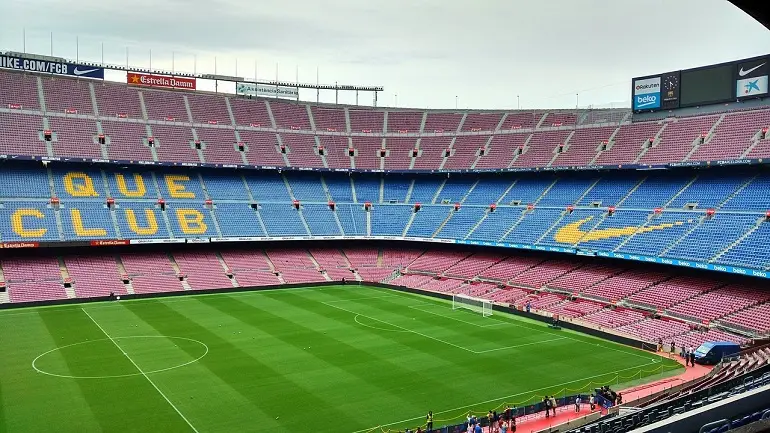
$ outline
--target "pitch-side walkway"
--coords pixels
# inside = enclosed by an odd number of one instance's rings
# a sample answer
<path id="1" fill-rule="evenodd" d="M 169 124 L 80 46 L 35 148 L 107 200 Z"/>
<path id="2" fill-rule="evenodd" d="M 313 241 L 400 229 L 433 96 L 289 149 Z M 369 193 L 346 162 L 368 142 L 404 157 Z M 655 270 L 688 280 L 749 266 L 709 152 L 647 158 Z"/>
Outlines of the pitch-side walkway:
<path id="1" fill-rule="evenodd" d="M 688 367 L 682 374 L 657 381 L 648 384 L 640 385 L 620 391 L 625 402 L 630 402 L 649 395 L 706 375 L 714 367 L 697 365 L 694 367 Z M 517 423 L 517 433 L 524 432 L 536 432 L 565 423 L 575 419 L 583 417 L 591 413 L 589 405 L 583 404 L 579 413 L 574 411 L 574 404 L 569 406 L 557 409 L 557 413 L 555 417 L 545 418 L 544 412 L 528 416 Z M 684 361 L 677 356 L 677 361 L 684 365 Z"/>

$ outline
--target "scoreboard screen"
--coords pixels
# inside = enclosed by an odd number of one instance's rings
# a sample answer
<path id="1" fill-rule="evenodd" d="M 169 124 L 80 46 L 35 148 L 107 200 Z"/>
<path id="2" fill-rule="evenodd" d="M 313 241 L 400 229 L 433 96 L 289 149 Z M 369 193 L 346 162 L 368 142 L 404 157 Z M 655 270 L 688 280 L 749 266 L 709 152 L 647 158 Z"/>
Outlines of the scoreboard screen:
<path id="1" fill-rule="evenodd" d="M 705 105 L 727 101 L 735 98 L 734 71 L 734 64 L 725 64 L 716 66 L 683 71 L 681 73 L 680 107 Z"/>
<path id="2" fill-rule="evenodd" d="M 650 75 L 633 79 L 631 92 L 633 112 L 646 112 L 733 102 L 749 99 L 764 98 L 770 96 L 770 56 L 765 55 L 731 62 L 685 70 Z"/>

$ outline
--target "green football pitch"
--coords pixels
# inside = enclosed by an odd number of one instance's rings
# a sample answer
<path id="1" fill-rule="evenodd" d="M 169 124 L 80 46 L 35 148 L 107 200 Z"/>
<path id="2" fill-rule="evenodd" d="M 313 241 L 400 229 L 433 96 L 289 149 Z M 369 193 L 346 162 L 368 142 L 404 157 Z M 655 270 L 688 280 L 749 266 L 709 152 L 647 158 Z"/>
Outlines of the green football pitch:
<path id="1" fill-rule="evenodd" d="M 680 364 L 651 354 L 567 330 L 553 331 L 543 324 L 498 312 L 489 318 L 468 310 L 453 310 L 447 301 L 380 288 L 347 285 L 189 296 L 0 311 L 0 432 L 150 432 L 361 432 L 402 429 L 423 423 L 426 411 L 433 410 L 438 425 L 458 421 L 468 412 L 483 413 L 507 403 L 521 405 L 540 399 L 546 394 L 567 395 L 605 384 L 627 383 L 675 373 Z"/>

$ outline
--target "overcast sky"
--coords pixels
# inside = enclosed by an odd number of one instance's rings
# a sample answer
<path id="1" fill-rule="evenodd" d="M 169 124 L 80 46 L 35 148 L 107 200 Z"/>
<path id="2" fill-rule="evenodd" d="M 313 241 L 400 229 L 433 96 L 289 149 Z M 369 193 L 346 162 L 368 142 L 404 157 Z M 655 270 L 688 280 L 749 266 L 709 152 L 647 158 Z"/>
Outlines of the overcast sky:
<path id="1" fill-rule="evenodd" d="M 213 73 L 215 56 L 218 74 L 237 75 L 249 78 L 257 77 L 274 80 L 277 72 L 281 80 L 296 80 L 315 83 L 317 67 L 321 82 L 384 86 L 378 105 L 410 107 L 449 108 L 490 108 L 565 108 L 579 106 L 630 106 L 630 81 L 632 77 L 738 59 L 770 52 L 770 32 L 725 0 L 385 0 L 368 0 L 0 0 L 0 50 L 22 51 L 25 31 L 27 52 L 50 54 L 50 35 L 53 31 L 53 55 L 99 62 L 103 42 L 105 62 L 125 64 L 127 46 L 129 63 L 137 66 L 159 68 L 171 70 L 183 71 Z M 361 93 L 360 104 L 372 104 L 372 95 Z M 322 93 L 321 101 L 334 102 L 334 93 Z M 352 94 L 339 98 L 341 103 L 355 102 Z M 302 98 L 315 100 L 315 91 L 302 93 Z"/>

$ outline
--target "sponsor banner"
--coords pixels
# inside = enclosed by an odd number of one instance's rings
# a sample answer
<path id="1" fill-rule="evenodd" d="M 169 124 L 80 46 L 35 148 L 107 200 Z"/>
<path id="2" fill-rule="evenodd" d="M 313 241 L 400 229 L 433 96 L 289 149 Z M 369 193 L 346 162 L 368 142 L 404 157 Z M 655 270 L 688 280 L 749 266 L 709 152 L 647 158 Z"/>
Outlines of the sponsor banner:
<path id="1" fill-rule="evenodd" d="M 740 62 L 736 64 L 737 74 L 737 80 L 766 76 L 770 74 L 770 65 L 768 65 L 768 58 L 762 58 L 749 61 Z"/>
<path id="2" fill-rule="evenodd" d="M 736 79 L 735 94 L 736 98 L 753 97 L 768 95 L 768 77 L 770 74 L 770 58 L 765 57 L 763 58 L 743 61 L 736 64 Z"/>
<path id="3" fill-rule="evenodd" d="M 211 238 L 211 242 L 244 242 L 259 241 L 266 240 L 266 238 L 256 237 L 225 237 L 221 238 Z"/>
<path id="4" fill-rule="evenodd" d="M 298 88 L 292 87 L 261 84 L 238 82 L 236 84 L 236 94 L 246 96 L 272 97 L 276 98 L 299 99 L 299 93 Z"/>
<path id="5" fill-rule="evenodd" d="M 27 72 L 34 72 L 94 79 L 104 79 L 104 68 L 92 66 L 88 66 L 74 63 L 32 59 L 22 57 L 10 56 L 0 56 L 0 68 L 9 69 Z"/>
<path id="6" fill-rule="evenodd" d="M 736 98 L 749 97 L 754 97 L 768 94 L 768 75 L 763 76 L 736 80 Z"/>
<path id="7" fill-rule="evenodd" d="M 163 88 L 192 90 L 196 90 L 196 78 L 167 76 L 129 72 L 127 75 L 127 84 Z"/>
<path id="8" fill-rule="evenodd" d="M 130 244 L 129 240 L 91 240 L 90 242 L 90 246 L 113 246 L 128 245 Z"/>
<path id="9" fill-rule="evenodd" d="M 128 242 L 132 245 L 137 244 L 166 244 L 181 243 L 185 243 L 185 239 L 132 239 Z"/>
<path id="10" fill-rule="evenodd" d="M 0 242 L 0 248 L 7 249 L 32 248 L 36 248 L 40 246 L 40 242 Z"/>
<path id="11" fill-rule="evenodd" d="M 661 104 L 661 76 L 638 80 L 633 80 L 633 110 L 647 110 L 660 108 Z"/>
<path id="12" fill-rule="evenodd" d="M 210 243 L 210 239 L 208 238 L 188 238 L 190 239 L 186 239 L 186 243 Z"/>
<path id="13" fill-rule="evenodd" d="M 664 264 L 706 270 L 724 272 L 734 274 L 745 275 L 763 278 L 770 278 L 770 273 L 765 271 L 749 269 L 740 267 L 722 265 L 718 265 L 707 263 L 694 262 L 685 260 L 671 259 L 657 257 L 600 251 L 596 255 L 604 257 L 640 261 L 650 263 Z"/>

